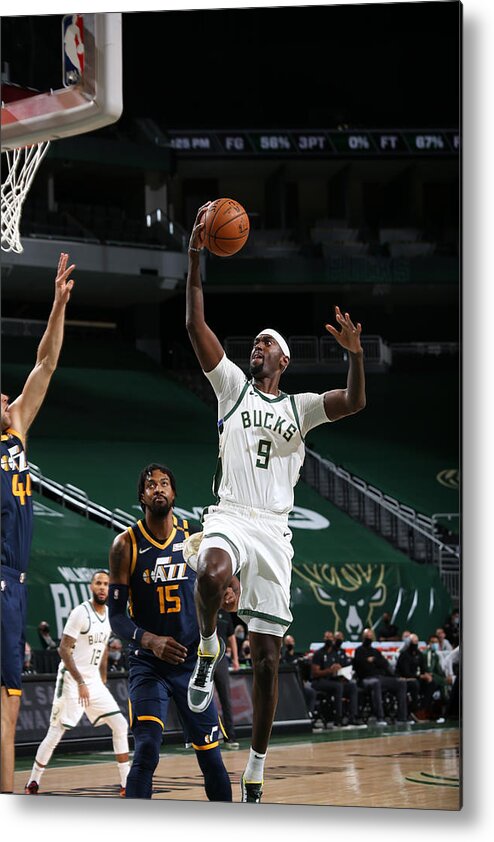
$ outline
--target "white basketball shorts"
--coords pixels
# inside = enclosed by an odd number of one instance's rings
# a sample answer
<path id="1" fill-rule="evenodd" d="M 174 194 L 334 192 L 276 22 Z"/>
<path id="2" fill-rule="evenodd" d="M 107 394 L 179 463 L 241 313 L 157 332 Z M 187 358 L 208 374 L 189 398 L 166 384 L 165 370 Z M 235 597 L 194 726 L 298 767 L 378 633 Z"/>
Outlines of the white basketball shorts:
<path id="1" fill-rule="evenodd" d="M 90 696 L 90 701 L 88 706 L 83 707 L 79 700 L 79 693 L 77 684 L 68 671 L 58 672 L 50 720 L 51 725 L 60 725 L 66 728 L 72 728 L 77 725 L 84 713 L 95 727 L 108 723 L 104 721 L 104 717 L 114 715 L 120 712 L 117 702 L 100 678 L 93 681 L 86 681 Z"/>
<path id="2" fill-rule="evenodd" d="M 290 591 L 293 551 L 291 542 L 292 534 L 287 524 L 287 515 L 278 515 L 222 501 L 219 505 L 208 506 L 203 518 L 203 528 L 204 536 L 200 546 L 199 559 L 209 548 L 221 548 L 230 555 L 233 573 L 239 577 L 241 588 L 240 602 L 237 613 L 247 625 L 250 631 L 283 637 L 293 619 L 290 609 Z"/>

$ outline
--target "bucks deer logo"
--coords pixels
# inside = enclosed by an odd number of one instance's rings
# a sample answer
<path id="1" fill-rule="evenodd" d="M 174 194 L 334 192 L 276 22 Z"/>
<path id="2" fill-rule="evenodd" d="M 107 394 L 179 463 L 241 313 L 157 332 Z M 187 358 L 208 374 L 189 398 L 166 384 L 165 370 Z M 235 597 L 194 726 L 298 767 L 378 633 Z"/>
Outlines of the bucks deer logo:
<path id="1" fill-rule="evenodd" d="M 343 631 L 347 640 L 359 640 L 364 628 L 373 626 L 374 609 L 383 605 L 386 598 L 387 589 L 384 583 L 385 565 L 376 565 L 348 564 L 336 567 L 329 564 L 318 565 L 314 564 L 295 565 L 292 571 L 310 585 L 317 602 L 332 609 L 334 616 L 334 629 Z"/>

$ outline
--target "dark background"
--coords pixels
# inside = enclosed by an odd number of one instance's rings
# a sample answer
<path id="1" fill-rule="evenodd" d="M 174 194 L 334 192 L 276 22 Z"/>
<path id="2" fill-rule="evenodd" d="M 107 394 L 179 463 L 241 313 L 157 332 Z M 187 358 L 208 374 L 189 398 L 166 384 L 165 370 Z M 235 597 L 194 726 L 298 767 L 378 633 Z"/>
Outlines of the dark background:
<path id="1" fill-rule="evenodd" d="M 271 127 L 329 127 L 345 124 L 354 127 L 458 127 L 459 77 L 451 78 L 458 59 L 460 4 L 455 0 L 440 2 L 388 3 L 239 9 L 143 12 L 123 12 L 124 102 L 122 125 L 135 116 L 155 117 L 165 127 L 198 128 Z M 2 68 L 8 61 L 12 80 L 36 88 L 60 86 L 60 14 L 2 18 Z"/>

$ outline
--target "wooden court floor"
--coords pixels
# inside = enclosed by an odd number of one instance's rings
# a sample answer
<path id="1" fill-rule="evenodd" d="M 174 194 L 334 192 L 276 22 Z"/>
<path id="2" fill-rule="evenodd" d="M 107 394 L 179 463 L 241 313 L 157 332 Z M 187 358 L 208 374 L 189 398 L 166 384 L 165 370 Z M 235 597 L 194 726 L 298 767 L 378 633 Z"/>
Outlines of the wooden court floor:
<path id="1" fill-rule="evenodd" d="M 362 732 L 353 732 L 352 738 L 327 741 L 301 737 L 272 744 L 267 757 L 263 803 L 406 808 L 444 810 L 459 810 L 461 805 L 460 786 L 459 729 L 447 728 L 359 737 Z M 107 753 L 104 761 L 85 765 L 75 756 L 64 758 L 63 767 L 47 769 L 42 779 L 39 797 L 56 795 L 104 797 L 118 797 L 118 782 L 116 766 Z M 200 772 L 193 751 L 163 754 L 154 777 L 153 799 L 206 801 Z M 247 759 L 247 743 L 245 748 L 235 752 L 222 751 L 222 756 L 231 778 L 234 802 L 239 801 L 239 781 Z M 17 771 L 15 777 L 15 792 L 22 792 L 29 773 Z"/>

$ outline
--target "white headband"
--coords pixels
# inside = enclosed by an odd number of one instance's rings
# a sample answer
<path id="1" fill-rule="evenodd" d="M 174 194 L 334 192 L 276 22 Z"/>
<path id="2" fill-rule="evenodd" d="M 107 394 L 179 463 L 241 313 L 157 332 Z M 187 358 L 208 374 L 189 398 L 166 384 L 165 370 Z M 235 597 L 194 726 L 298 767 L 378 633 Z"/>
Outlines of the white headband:
<path id="1" fill-rule="evenodd" d="M 271 329 L 265 329 L 259 332 L 258 337 L 265 334 L 270 336 L 275 339 L 278 343 L 284 355 L 290 358 L 290 350 L 288 345 L 286 341 L 280 333 L 275 330 Z"/>

